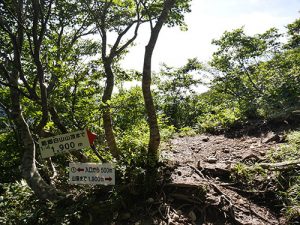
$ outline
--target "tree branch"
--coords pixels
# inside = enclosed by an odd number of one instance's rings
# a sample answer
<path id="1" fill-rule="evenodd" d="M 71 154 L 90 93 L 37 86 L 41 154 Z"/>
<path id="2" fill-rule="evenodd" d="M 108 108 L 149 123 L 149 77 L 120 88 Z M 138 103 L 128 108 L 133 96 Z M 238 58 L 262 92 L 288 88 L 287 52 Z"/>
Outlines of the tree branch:
<path id="1" fill-rule="evenodd" d="M 56 110 L 53 106 L 50 106 L 49 109 L 49 111 L 51 115 L 52 120 L 54 123 L 62 133 L 67 133 L 68 131 L 66 127 L 62 124 Z"/>
<path id="2" fill-rule="evenodd" d="M 138 32 L 138 28 L 139 30 L 140 23 L 138 22 L 136 27 L 135 30 L 133 37 L 130 39 L 122 46 L 117 50 L 115 54 L 117 55 L 119 54 L 125 49 L 132 43 L 134 43 L 132 42 L 136 39 Z"/>
<path id="3" fill-rule="evenodd" d="M 129 31 L 136 21 L 134 21 L 128 25 L 118 36 L 112 48 L 111 47 L 110 57 L 113 58 L 116 54 L 117 56 L 117 49 L 123 36 Z"/>
<path id="4" fill-rule="evenodd" d="M 9 83 L 10 78 L 9 74 L 7 70 L 3 64 L 1 63 L 0 65 L 0 69 L 4 72 L 1 74 L 3 74 L 5 78 Z"/>
<path id="5" fill-rule="evenodd" d="M 42 43 L 43 39 L 47 26 L 51 13 L 52 5 L 54 0 L 51 0 L 49 3 L 47 13 L 45 18 L 44 16 L 44 12 L 40 3 L 41 21 L 42 19 L 41 24 L 41 28 L 39 38 L 40 45 Z"/>
<path id="6" fill-rule="evenodd" d="M 41 6 L 38 0 L 34 0 L 32 1 L 33 5 L 33 25 L 32 30 L 34 49 L 34 53 L 33 58 L 35 65 L 37 69 L 37 74 L 36 74 L 38 78 L 40 89 L 40 94 L 42 110 L 42 118 L 36 128 L 36 133 L 40 133 L 44 126 L 47 124 L 49 116 L 48 113 L 48 103 L 47 90 L 44 83 L 44 69 L 40 59 L 40 50 L 44 35 L 45 30 L 47 25 L 42 23 L 41 31 L 39 35 L 38 36 L 38 32 L 39 16 L 43 17 L 43 13 L 41 7 Z"/>
<path id="7" fill-rule="evenodd" d="M 96 28 L 98 31 L 101 37 L 102 37 L 102 34 L 100 28 L 101 26 L 99 22 L 98 18 L 95 14 L 93 10 L 93 8 L 92 10 L 88 3 L 86 3 L 86 8 L 87 6 L 88 11 L 91 15 L 96 24 Z"/>
<path id="8" fill-rule="evenodd" d="M 17 87 L 16 87 L 13 85 L 8 83 L 2 82 L 0 79 L 0 84 L 4 86 L 12 88 L 16 90 L 22 95 L 25 97 L 29 98 L 30 100 L 31 98 L 32 97 L 21 90 Z"/>

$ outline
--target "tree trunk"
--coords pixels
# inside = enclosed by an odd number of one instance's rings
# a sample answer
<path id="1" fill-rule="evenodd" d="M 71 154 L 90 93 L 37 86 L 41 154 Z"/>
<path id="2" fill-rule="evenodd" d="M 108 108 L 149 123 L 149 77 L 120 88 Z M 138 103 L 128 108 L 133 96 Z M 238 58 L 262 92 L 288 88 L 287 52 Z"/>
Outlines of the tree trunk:
<path id="1" fill-rule="evenodd" d="M 165 21 L 167 20 L 170 9 L 174 6 L 176 0 L 166 0 L 161 14 L 158 19 L 156 24 L 151 30 L 151 35 L 148 43 L 145 49 L 144 61 L 143 70 L 142 87 L 145 105 L 146 110 L 148 118 L 148 122 L 150 130 L 150 135 L 148 147 L 148 167 L 155 167 L 158 161 L 159 157 L 158 149 L 160 142 L 160 136 L 158 124 L 155 107 L 152 96 L 151 91 L 151 65 L 153 52 L 161 29 Z"/>
<path id="2" fill-rule="evenodd" d="M 12 109 L 11 116 L 13 121 L 16 127 L 17 131 L 20 141 L 20 146 L 24 152 L 22 160 L 22 176 L 27 182 L 30 187 L 34 192 L 38 198 L 42 199 L 53 200 L 58 200 L 63 198 L 64 194 L 60 192 L 53 187 L 47 184 L 42 178 L 37 169 L 35 162 L 35 153 L 36 151 L 35 144 L 30 131 L 28 125 L 24 119 L 21 111 L 20 100 L 20 95 L 16 88 L 11 88 L 10 87 L 11 109 Z M 17 87 L 18 83 L 18 76 L 11 76 L 11 83 L 15 87 Z"/>
<path id="3" fill-rule="evenodd" d="M 153 52 L 161 29 L 168 16 L 170 9 L 175 5 L 175 0 L 167 0 L 164 2 L 164 6 L 155 26 L 151 28 L 151 33 L 149 41 L 145 49 L 144 61 L 143 70 L 142 87 L 145 106 L 148 118 L 148 123 L 150 130 L 150 136 L 148 146 L 147 164 L 146 181 L 146 192 L 150 193 L 155 191 L 156 187 L 157 175 L 157 166 L 159 158 L 159 153 L 158 149 L 160 144 L 160 135 L 155 106 L 154 103 L 151 92 L 151 65 Z"/>
<path id="4" fill-rule="evenodd" d="M 110 102 L 113 90 L 114 84 L 114 76 L 113 72 L 111 68 L 111 61 L 107 59 L 104 60 L 104 65 L 106 76 L 106 84 L 102 98 L 102 102 L 104 103 L 103 117 L 103 121 L 105 133 L 106 140 L 110 151 L 114 158 L 119 158 L 120 154 L 119 150 L 118 150 L 113 130 L 113 124 L 111 114 Z"/>
<path id="5" fill-rule="evenodd" d="M 151 92 L 151 61 L 152 53 L 153 49 L 150 49 L 148 44 L 145 52 L 144 67 L 143 72 L 142 87 L 145 105 L 146 110 L 148 118 L 148 122 L 150 130 L 150 136 L 148 146 L 148 163 L 151 164 L 156 164 L 159 158 L 158 150 L 160 142 L 160 136 L 158 124 L 155 107 Z"/>

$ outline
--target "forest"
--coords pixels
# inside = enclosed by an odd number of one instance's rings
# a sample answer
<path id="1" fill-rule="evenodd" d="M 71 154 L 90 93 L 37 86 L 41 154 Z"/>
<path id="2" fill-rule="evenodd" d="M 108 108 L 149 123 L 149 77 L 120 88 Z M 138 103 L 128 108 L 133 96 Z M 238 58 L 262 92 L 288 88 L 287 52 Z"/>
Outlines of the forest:
<path id="1" fill-rule="evenodd" d="M 186 29 L 184 18 L 191 10 L 191 0 L 39 0 L 0 0 L 0 224 L 15 225 L 35 224 L 39 225 L 160 224 L 298 224 L 300 220 L 300 57 L 300 18 L 287 25 L 285 34 L 272 27 L 261 34 L 248 35 L 243 27 L 227 31 L 211 42 L 217 48 L 207 63 L 191 57 L 176 68 L 163 63 L 159 71 L 153 71 L 152 58 L 161 30 L 165 27 L 180 27 Z M 143 58 L 142 71 L 123 69 L 121 63 L 131 49 L 144 26 L 149 27 Z M 110 177 L 79 177 L 73 179 L 70 174 L 77 174 L 82 171 L 96 174 L 105 173 Z M 208 91 L 201 93 L 196 89 L 202 85 L 208 86 Z M 77 138 L 83 141 L 77 144 Z"/>

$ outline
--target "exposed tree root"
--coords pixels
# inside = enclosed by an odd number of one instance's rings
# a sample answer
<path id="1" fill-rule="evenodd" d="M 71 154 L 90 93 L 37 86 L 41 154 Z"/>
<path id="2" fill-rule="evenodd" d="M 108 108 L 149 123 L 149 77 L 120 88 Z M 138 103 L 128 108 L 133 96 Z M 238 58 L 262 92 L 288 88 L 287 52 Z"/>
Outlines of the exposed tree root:
<path id="1" fill-rule="evenodd" d="M 293 169 L 298 168 L 300 168 L 300 159 L 296 159 L 298 160 L 287 161 L 278 163 L 262 163 L 256 164 L 259 166 L 264 169 L 267 169 L 275 171 L 281 171 Z"/>
<path id="2" fill-rule="evenodd" d="M 262 221 L 266 224 L 274 224 L 275 220 L 274 222 L 274 217 L 271 216 L 270 219 L 260 213 L 259 213 L 250 207 L 250 202 L 248 207 L 247 205 L 246 207 L 245 203 L 238 203 L 237 204 L 236 199 L 232 199 L 229 194 L 226 193 L 229 191 L 227 187 L 224 190 L 224 186 L 216 184 L 211 177 L 209 177 L 203 174 L 200 170 L 193 166 L 189 165 L 189 167 L 193 169 L 196 174 L 198 174 L 201 179 L 208 183 L 208 185 L 217 193 L 217 197 L 215 194 L 215 198 L 219 198 L 219 200 L 215 201 L 224 211 L 227 211 L 227 215 L 237 224 L 249 224 L 249 221 L 244 222 L 242 218 L 240 220 L 238 211 L 240 211 L 244 214 L 250 215 L 253 221 L 257 220 Z M 242 199 L 242 197 L 239 198 Z M 254 221 L 253 224 L 255 224 Z"/>

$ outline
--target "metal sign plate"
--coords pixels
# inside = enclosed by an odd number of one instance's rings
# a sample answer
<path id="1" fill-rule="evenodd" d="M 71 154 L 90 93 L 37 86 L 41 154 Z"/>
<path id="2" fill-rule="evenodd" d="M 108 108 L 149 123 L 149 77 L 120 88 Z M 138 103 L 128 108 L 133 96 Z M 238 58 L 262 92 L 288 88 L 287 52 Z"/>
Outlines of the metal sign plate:
<path id="1" fill-rule="evenodd" d="M 51 157 L 57 154 L 65 153 L 74 150 L 79 150 L 83 148 L 91 146 L 90 145 L 87 130 L 83 130 L 70 133 L 55 136 L 47 138 L 40 139 L 38 142 L 40 149 L 42 158 L 46 158 Z"/>
<path id="2" fill-rule="evenodd" d="M 73 163 L 69 163 L 69 183 L 72 184 L 80 184 L 101 185 L 115 185 L 115 170 L 112 164 L 106 163 L 101 164 L 97 163 L 77 163 L 71 162 Z"/>

